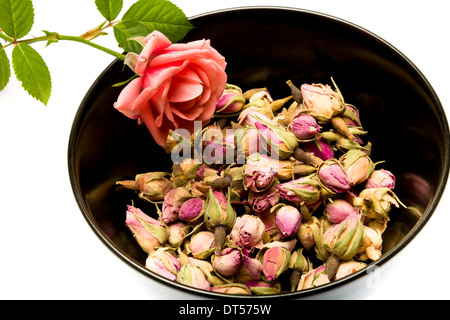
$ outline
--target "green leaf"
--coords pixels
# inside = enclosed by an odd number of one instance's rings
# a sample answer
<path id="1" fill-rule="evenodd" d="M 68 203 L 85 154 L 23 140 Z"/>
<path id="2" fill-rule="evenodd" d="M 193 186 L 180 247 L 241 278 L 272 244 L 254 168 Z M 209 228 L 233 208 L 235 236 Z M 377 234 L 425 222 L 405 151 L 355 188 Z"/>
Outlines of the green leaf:
<path id="1" fill-rule="evenodd" d="M 11 74 L 10 69 L 10 63 L 5 51 L 3 48 L 0 48 L 0 91 L 4 89 L 8 83 Z"/>
<path id="2" fill-rule="evenodd" d="M 116 39 L 119 44 L 125 51 L 139 53 L 135 44 L 129 40 L 130 38 L 146 36 L 153 31 L 157 30 L 163 33 L 173 42 L 177 42 L 184 38 L 188 31 L 192 29 L 192 25 L 181 9 L 169 1 L 165 0 L 139 0 L 131 6 L 122 18 L 122 22 L 114 26 L 114 31 Z"/>
<path id="3" fill-rule="evenodd" d="M 12 62 L 15 73 L 18 80 L 21 81 L 23 88 L 32 96 L 45 105 L 47 105 L 51 91 L 51 79 L 49 71 L 44 61 L 37 51 L 30 46 L 24 43 L 21 43 L 14 48 L 12 54 Z"/>
<path id="4" fill-rule="evenodd" d="M 112 21 L 117 17 L 122 9 L 123 5 L 123 0 L 95 0 L 95 5 L 96 3 L 97 8 L 100 12 L 107 20 L 111 22 Z"/>
<path id="5" fill-rule="evenodd" d="M 114 26 L 114 33 L 116 40 L 123 49 L 128 52 L 140 53 L 143 47 L 140 42 L 133 40 L 134 37 L 147 35 L 149 33 L 147 28 L 137 22 L 129 21 L 124 21 Z"/>
<path id="6" fill-rule="evenodd" d="M 15 39 L 19 39 L 23 37 L 28 34 L 32 27 L 34 22 L 34 10 L 33 5 L 31 0 L 0 0 L 0 29 L 2 29 L 4 33 L 11 37 Z"/>

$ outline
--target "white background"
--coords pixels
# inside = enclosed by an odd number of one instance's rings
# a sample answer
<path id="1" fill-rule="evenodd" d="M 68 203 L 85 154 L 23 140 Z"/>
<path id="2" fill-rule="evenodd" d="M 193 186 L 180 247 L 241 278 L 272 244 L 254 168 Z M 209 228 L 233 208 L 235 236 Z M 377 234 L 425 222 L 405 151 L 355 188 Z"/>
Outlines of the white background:
<path id="1" fill-rule="evenodd" d="M 45 48 L 43 43 L 34 45 L 46 61 L 52 75 L 53 87 L 50 103 L 46 107 L 27 95 L 14 77 L 0 95 L 0 299 L 152 299 L 189 298 L 187 294 L 174 295 L 174 292 L 140 274 L 117 257 L 97 238 L 84 219 L 75 201 L 69 181 L 67 165 L 67 147 L 72 122 L 80 102 L 92 83 L 113 58 L 104 53 L 78 43 L 61 42 Z M 217 1 L 173 0 L 189 17 L 215 9 L 254 5 L 274 5 L 303 8 L 332 15 L 360 25 L 385 39 L 406 55 L 424 74 L 436 91 L 448 114 L 450 105 L 448 32 L 450 28 L 446 1 L 398 1 L 386 0 L 370 1 L 325 0 L 317 1 L 289 0 L 266 1 L 238 0 Z M 438 208 L 418 236 L 381 271 L 382 282 L 366 298 L 373 299 L 450 299 L 450 278 L 445 274 L 450 261 L 448 243 L 450 191 L 446 190 Z M 42 35 L 41 30 L 49 30 L 68 35 L 79 35 L 101 23 L 103 19 L 97 11 L 93 0 L 40 0 L 34 2 L 36 18 L 32 33 L 35 37 Z M 111 34 L 97 42 L 119 51 Z M 124 0 L 124 8 L 128 8 L 134 1 Z"/>

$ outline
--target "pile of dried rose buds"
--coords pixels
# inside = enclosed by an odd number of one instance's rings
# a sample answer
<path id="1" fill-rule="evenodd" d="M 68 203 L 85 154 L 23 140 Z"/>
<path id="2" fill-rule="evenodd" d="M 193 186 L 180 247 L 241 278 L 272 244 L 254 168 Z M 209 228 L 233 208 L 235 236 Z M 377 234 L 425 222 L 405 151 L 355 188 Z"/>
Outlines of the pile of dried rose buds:
<path id="1" fill-rule="evenodd" d="M 371 161 L 371 142 L 363 143 L 366 134 L 361 124 L 358 111 L 353 105 L 347 104 L 336 85 L 304 84 L 299 88 L 288 82 L 291 92 L 289 97 L 274 101 L 266 88 L 252 89 L 244 92 L 237 86 L 228 84 L 218 104 L 214 123 L 204 127 L 188 139 L 188 157 L 173 165 L 172 172 L 153 172 L 138 174 L 134 180 L 117 181 L 117 184 L 137 192 L 140 198 L 154 204 L 158 215 L 149 216 L 139 208 L 129 205 L 126 214 L 126 224 L 141 247 L 149 255 L 144 266 L 163 277 L 196 288 L 230 294 L 275 294 L 302 290 L 328 283 L 346 276 L 365 267 L 369 261 L 377 260 L 382 254 L 382 235 L 388 226 L 390 207 L 402 205 L 394 193 L 395 177 L 390 171 L 376 168 L 379 164 Z M 178 146 L 172 135 L 168 138 L 166 152 L 173 152 Z M 199 142 L 201 151 L 210 151 L 198 154 Z"/>

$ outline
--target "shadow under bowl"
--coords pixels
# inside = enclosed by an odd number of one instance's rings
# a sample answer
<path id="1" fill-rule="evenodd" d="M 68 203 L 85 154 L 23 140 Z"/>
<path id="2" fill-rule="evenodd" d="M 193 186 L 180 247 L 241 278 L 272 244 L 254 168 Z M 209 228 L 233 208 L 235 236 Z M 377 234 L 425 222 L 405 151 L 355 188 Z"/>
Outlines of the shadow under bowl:
<path id="1" fill-rule="evenodd" d="M 389 226 L 383 237 L 383 256 L 368 266 L 381 265 L 393 257 L 420 231 L 435 209 L 444 190 L 449 170 L 449 132 L 445 113 L 433 89 L 419 70 L 399 51 L 379 37 L 353 24 L 331 16 L 299 9 L 271 7 L 252 7 L 225 10 L 204 14 L 190 19 L 195 27 L 182 42 L 206 38 L 227 60 L 228 82 L 239 86 L 245 90 L 257 87 L 267 87 L 274 98 L 281 98 L 290 94 L 286 81 L 290 79 L 294 84 L 311 83 L 330 83 L 330 76 L 335 80 L 346 101 L 356 106 L 373 147 L 371 158 L 375 161 L 386 160 L 385 167 L 397 176 L 396 194 L 408 208 L 395 209 L 391 211 Z M 112 107 L 122 89 L 111 86 L 129 78 L 133 73 L 118 60 L 112 63 L 99 77 L 84 98 L 75 117 L 68 147 L 68 163 L 70 177 L 75 197 L 88 223 L 103 242 L 116 254 L 134 268 L 154 279 L 181 290 L 211 297 L 224 297 L 228 295 L 199 290 L 165 279 L 144 268 L 146 256 L 125 225 L 126 206 L 134 202 L 136 206 L 146 206 L 134 194 L 115 186 L 115 181 L 134 178 L 135 174 L 151 171 L 169 171 L 172 163 L 170 158 L 153 140 L 146 128 L 127 118 Z M 282 293 L 276 297 L 303 297 L 325 292 L 351 283 L 368 273 L 363 269 L 345 278 L 319 287 L 292 293 Z"/>

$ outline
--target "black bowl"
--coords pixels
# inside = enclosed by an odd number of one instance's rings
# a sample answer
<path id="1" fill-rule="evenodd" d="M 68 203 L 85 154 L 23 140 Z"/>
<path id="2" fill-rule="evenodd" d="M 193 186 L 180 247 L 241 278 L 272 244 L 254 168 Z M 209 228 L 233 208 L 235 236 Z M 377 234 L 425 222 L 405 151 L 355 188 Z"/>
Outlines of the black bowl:
<path id="1" fill-rule="evenodd" d="M 244 90 L 266 85 L 274 98 L 284 97 L 291 94 L 285 82 L 290 79 L 295 83 L 330 83 L 330 76 L 336 81 L 346 100 L 357 107 L 373 147 L 372 157 L 375 161 L 386 160 L 386 167 L 397 176 L 396 193 L 409 209 L 392 210 L 389 227 L 384 236 L 382 257 L 367 267 L 343 279 L 315 288 L 293 293 L 286 293 L 277 296 L 302 297 L 325 292 L 352 283 L 366 275 L 371 267 L 381 265 L 397 254 L 422 228 L 437 206 L 446 184 L 449 168 L 449 131 L 445 114 L 437 96 L 421 72 L 401 53 L 379 37 L 351 23 L 322 14 L 298 9 L 267 7 L 263 8 L 239 8 L 204 14 L 190 19 L 195 27 L 183 41 L 211 39 L 211 43 L 227 60 L 228 82 L 241 86 Z M 100 238 L 116 254 L 133 267 L 154 279 L 186 291 L 211 297 L 221 297 L 225 295 L 194 289 L 165 279 L 144 268 L 146 256 L 124 224 L 126 207 L 132 201 L 140 205 L 139 199 L 133 194 L 115 186 L 115 181 L 133 178 L 136 173 L 170 170 L 172 160 L 153 140 L 146 128 L 127 118 L 112 107 L 122 89 L 111 86 L 130 78 L 131 72 L 119 61 L 114 61 L 99 77 L 84 98 L 75 118 L 69 142 L 68 159 L 70 177 L 75 197 L 86 220 Z"/>

